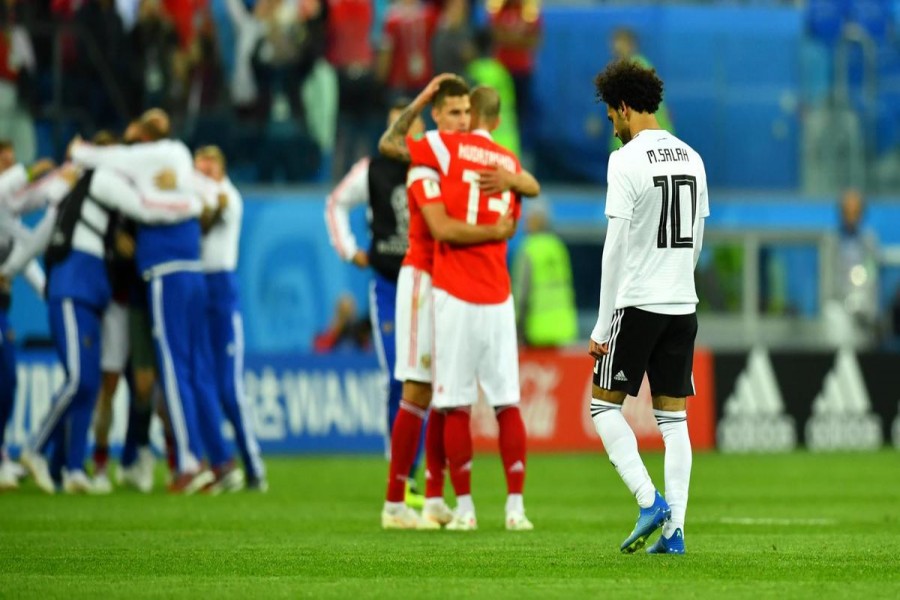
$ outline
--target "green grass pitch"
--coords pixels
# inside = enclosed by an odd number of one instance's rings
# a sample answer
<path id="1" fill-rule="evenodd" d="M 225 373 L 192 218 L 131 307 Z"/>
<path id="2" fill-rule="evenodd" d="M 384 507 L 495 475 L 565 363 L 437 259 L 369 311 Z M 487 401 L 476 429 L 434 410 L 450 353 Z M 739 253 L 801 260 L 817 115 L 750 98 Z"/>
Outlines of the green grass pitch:
<path id="1" fill-rule="evenodd" d="M 46 497 L 29 482 L 18 492 L 0 495 L 0 598 L 146 597 L 239 598 L 597 598 L 900 598 L 900 452 L 886 451 L 874 454 L 696 455 L 686 531 L 687 556 L 620 555 L 618 545 L 632 528 L 637 508 L 604 455 L 535 455 L 529 461 L 525 505 L 537 531 L 517 533 L 502 530 L 504 490 L 499 458 L 481 454 L 475 461 L 473 487 L 481 529 L 476 532 L 383 532 L 378 521 L 387 466 L 377 457 L 270 458 L 270 492 L 264 495 L 244 493 L 218 497 L 170 497 L 160 491 L 148 496 L 123 490 L 106 497 Z M 662 485 L 662 454 L 645 456 L 653 479 Z"/>

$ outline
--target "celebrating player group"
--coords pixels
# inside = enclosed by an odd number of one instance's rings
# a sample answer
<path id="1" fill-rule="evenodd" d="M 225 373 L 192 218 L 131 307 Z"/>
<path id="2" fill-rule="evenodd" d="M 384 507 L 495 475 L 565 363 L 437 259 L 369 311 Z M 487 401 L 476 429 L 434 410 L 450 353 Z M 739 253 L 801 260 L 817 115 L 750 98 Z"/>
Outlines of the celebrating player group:
<path id="1" fill-rule="evenodd" d="M 155 410 L 164 420 L 170 469 L 169 492 L 184 494 L 267 488 L 265 472 L 242 389 L 243 337 L 235 274 L 242 207 L 241 197 L 226 175 L 224 154 L 216 147 L 199 148 L 193 156 L 182 142 L 170 139 L 167 113 L 154 108 L 129 125 L 121 137 L 102 131 L 89 144 L 77 138 L 69 147 L 70 162 L 55 171 L 45 161 L 26 169 L 0 150 L 5 169 L 0 176 L 0 235 L 6 250 L 0 270 L 4 366 L 0 373 L 0 436 L 4 431 L 12 409 L 15 386 L 15 368 L 6 310 L 9 305 L 9 279 L 24 268 L 48 305 L 51 334 L 66 377 L 49 410 L 22 452 L 21 461 L 45 493 L 109 493 L 113 487 L 106 470 L 111 403 L 120 375 L 128 379 L 131 398 L 128 434 L 121 458 L 120 481 L 148 493 L 154 486 L 153 455 L 149 447 L 149 427 Z M 4 454 L 0 474 L 0 489 L 15 489 L 23 473 Z M 237 468 L 232 447 L 221 434 L 225 417 L 233 427 L 244 470 Z M 94 476 L 89 478 L 85 466 L 91 421 L 95 423 Z M 20 214 L 45 208 L 41 222 L 31 231 L 18 222 Z M 46 278 L 34 258 L 43 253 Z"/>

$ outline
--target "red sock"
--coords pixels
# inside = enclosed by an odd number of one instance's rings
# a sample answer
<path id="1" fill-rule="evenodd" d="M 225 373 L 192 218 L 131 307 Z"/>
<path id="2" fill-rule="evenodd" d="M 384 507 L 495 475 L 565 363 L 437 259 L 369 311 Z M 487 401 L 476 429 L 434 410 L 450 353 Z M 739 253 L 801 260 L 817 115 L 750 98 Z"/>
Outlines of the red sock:
<path id="1" fill-rule="evenodd" d="M 457 496 L 469 495 L 471 488 L 471 467 L 473 452 L 470 424 L 470 413 L 468 408 L 457 408 L 447 412 L 445 422 L 444 441 L 451 481 Z"/>
<path id="2" fill-rule="evenodd" d="M 95 471 L 103 471 L 106 469 L 108 461 L 109 450 L 108 446 L 101 446 L 97 445 L 94 449 L 93 456 Z"/>
<path id="3" fill-rule="evenodd" d="M 170 434 L 166 434 L 165 437 L 167 462 L 170 472 L 174 474 L 178 473 L 176 449 L 176 445 L 174 437 Z"/>
<path id="4" fill-rule="evenodd" d="M 432 409 L 428 417 L 425 436 L 426 470 L 425 476 L 426 480 L 426 487 L 425 494 L 426 498 L 442 498 L 444 489 L 444 470 L 446 466 L 446 456 L 444 446 L 445 414 L 441 411 Z"/>
<path id="5" fill-rule="evenodd" d="M 402 399 L 392 429 L 391 444 L 391 457 L 386 497 L 387 502 L 403 502 L 405 495 L 405 485 L 415 457 L 425 414 L 424 410 Z"/>
<path id="6" fill-rule="evenodd" d="M 526 433 L 523 420 L 518 406 L 510 406 L 499 409 L 496 414 L 499 428 L 499 446 L 507 482 L 508 494 L 522 494 L 525 476 L 526 454 Z"/>

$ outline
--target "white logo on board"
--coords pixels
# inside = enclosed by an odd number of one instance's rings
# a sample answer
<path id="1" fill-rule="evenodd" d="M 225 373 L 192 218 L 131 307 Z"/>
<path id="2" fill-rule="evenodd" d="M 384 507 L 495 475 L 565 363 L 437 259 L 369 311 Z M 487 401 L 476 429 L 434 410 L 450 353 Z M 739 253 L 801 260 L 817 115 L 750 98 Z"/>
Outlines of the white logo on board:
<path id="1" fill-rule="evenodd" d="M 850 350 L 839 350 L 833 369 L 826 375 L 822 389 L 813 402 L 812 414 L 806 425 L 806 446 L 813 451 L 832 450 L 870 450 L 879 448 L 883 442 L 882 424 L 879 417 L 871 412 L 871 403 L 855 353 Z"/>
<path id="2" fill-rule="evenodd" d="M 751 350 L 746 367 L 737 378 L 734 390 L 724 404 L 724 415 L 717 427 L 718 447 L 725 452 L 775 452 L 793 450 L 796 446 L 796 431 L 793 417 L 785 413 L 783 400 L 768 353 L 762 348 L 758 347 Z"/>

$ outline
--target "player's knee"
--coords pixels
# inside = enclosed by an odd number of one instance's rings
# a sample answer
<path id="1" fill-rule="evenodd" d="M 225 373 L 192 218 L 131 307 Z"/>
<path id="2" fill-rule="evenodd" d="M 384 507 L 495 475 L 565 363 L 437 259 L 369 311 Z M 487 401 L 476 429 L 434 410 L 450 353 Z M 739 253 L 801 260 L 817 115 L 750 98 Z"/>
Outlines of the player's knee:
<path id="1" fill-rule="evenodd" d="M 432 391 L 430 383 L 407 381 L 403 385 L 403 399 L 408 402 L 420 408 L 425 409 L 429 407 L 431 401 Z"/>
<path id="2" fill-rule="evenodd" d="M 627 394 L 623 391 L 608 390 L 593 383 L 592 390 L 592 398 L 615 404 L 623 404 Z"/>
<path id="3" fill-rule="evenodd" d="M 652 405 L 655 410 L 674 412 L 686 411 L 686 397 L 675 397 L 660 395 L 652 396 Z"/>
<path id="4" fill-rule="evenodd" d="M 149 402 L 152 395 L 153 389 L 156 382 L 156 377 L 154 369 L 140 369 L 135 371 L 134 376 L 135 394 L 138 400 L 142 402 Z"/>

